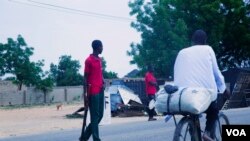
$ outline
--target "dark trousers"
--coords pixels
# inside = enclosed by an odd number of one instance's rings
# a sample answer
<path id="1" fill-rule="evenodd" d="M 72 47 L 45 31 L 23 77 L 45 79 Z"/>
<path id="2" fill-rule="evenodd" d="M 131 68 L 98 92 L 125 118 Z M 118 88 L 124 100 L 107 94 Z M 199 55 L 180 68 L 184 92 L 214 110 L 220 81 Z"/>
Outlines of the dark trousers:
<path id="1" fill-rule="evenodd" d="M 101 141 L 99 135 L 99 124 L 103 116 L 104 110 L 104 93 L 102 90 L 102 92 L 96 95 L 92 96 L 89 97 L 89 101 L 90 119 L 90 123 L 87 127 L 85 132 L 84 133 L 84 137 L 82 137 L 86 140 L 88 140 L 92 133 L 93 141 Z"/>
<path id="2" fill-rule="evenodd" d="M 155 108 L 151 109 L 149 109 L 149 104 L 152 99 L 155 99 L 155 95 L 147 95 L 148 100 L 147 103 L 147 108 L 146 108 L 149 118 L 153 118 L 153 117 L 155 114 Z"/>
<path id="3" fill-rule="evenodd" d="M 205 112 L 206 114 L 206 124 L 205 131 L 208 131 L 210 133 L 211 137 L 214 137 L 216 124 L 216 121 L 218 117 L 219 110 L 218 106 L 217 101 L 213 101 Z"/>

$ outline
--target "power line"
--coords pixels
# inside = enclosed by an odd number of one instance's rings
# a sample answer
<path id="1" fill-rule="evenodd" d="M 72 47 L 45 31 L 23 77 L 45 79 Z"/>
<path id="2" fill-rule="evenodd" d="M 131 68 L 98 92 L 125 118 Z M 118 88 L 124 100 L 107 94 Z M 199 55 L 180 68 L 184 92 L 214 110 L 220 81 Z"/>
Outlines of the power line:
<path id="1" fill-rule="evenodd" d="M 97 13 L 87 11 L 81 10 L 70 8 L 65 7 L 56 5 L 54 5 L 46 3 L 39 2 L 31 0 L 28 0 L 28 1 L 39 4 L 44 5 L 45 5 L 58 8 L 64 9 L 72 11 L 80 12 L 92 15 L 107 17 L 112 18 L 124 20 L 128 20 L 131 21 L 134 19 L 130 19 L 125 17 L 121 17 L 109 15 Z"/>
<path id="2" fill-rule="evenodd" d="M 18 3 L 16 4 L 26 5 L 34 7 L 37 7 L 45 9 L 53 10 L 62 12 L 66 12 L 65 11 L 57 9 L 45 7 L 44 6 L 40 6 L 32 4 L 19 1 L 13 0 L 8 0 L 9 2 Z M 70 13 L 75 14 L 77 13 L 67 12 Z"/>
<path id="3" fill-rule="evenodd" d="M 132 19 L 124 17 L 115 16 L 103 14 L 92 12 L 82 10 L 71 8 L 55 5 L 52 4 L 39 2 L 31 0 L 27 0 L 29 3 L 19 1 L 15 0 L 10 0 L 8 1 L 12 2 L 25 5 L 33 6 L 41 8 L 63 12 L 64 12 L 72 14 L 76 14 L 81 15 L 94 17 L 99 18 L 111 20 L 121 21 L 126 22 L 130 22 L 135 20 L 133 19 Z M 36 4 L 31 4 L 31 3 L 35 3 Z M 54 8 L 51 8 L 52 7 Z"/>

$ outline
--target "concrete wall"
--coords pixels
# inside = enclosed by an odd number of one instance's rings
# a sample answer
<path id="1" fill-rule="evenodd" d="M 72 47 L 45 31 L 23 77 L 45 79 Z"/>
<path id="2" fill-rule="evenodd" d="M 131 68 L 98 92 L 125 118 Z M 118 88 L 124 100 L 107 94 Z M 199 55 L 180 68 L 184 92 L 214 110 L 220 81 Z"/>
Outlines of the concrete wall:
<path id="1" fill-rule="evenodd" d="M 22 90 L 19 90 L 17 85 L 13 84 L 12 82 L 6 81 L 0 81 L 0 105 L 13 105 L 22 104 L 24 100 L 25 102 L 24 95 L 22 95 L 26 92 L 27 88 L 28 87 L 22 86 Z"/>
<path id="2" fill-rule="evenodd" d="M 41 91 L 36 89 L 33 87 L 28 87 L 22 86 L 22 90 L 18 90 L 18 86 L 9 81 L 0 81 L 0 106 L 12 105 L 31 104 L 53 103 L 59 103 L 66 102 L 79 101 L 84 99 L 82 99 L 83 87 L 81 86 L 76 86 L 58 87 L 54 87 L 52 91 L 45 94 Z"/>

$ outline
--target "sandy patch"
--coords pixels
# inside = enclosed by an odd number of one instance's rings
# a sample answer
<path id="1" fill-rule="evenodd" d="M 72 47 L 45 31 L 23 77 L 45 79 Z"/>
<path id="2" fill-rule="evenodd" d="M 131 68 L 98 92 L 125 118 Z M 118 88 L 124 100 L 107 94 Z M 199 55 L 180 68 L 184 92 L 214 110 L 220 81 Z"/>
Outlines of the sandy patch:
<path id="1" fill-rule="evenodd" d="M 0 138 L 14 136 L 26 135 L 33 134 L 37 134 L 45 132 L 53 131 L 57 131 L 69 129 L 81 128 L 82 123 L 82 119 L 78 118 L 71 119 L 64 117 L 68 114 L 72 114 L 75 111 L 82 106 L 82 104 L 66 105 L 64 104 L 60 110 L 56 110 L 56 105 L 44 106 L 37 106 L 28 108 L 10 109 L 0 109 Z M 111 119 L 111 124 L 118 124 L 126 122 L 144 121 L 148 120 L 147 119 L 146 115 L 145 117 L 122 117 L 124 118 L 115 117 Z"/>

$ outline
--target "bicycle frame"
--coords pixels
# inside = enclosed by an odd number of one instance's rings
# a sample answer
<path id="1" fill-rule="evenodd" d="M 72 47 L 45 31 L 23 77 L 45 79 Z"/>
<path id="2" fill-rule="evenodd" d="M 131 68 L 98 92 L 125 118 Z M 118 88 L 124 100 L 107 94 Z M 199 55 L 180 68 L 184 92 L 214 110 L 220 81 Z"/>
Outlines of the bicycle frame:
<path id="1" fill-rule="evenodd" d="M 200 119 L 202 115 L 203 114 L 198 115 L 188 114 L 180 114 L 183 116 L 178 122 L 176 119 L 175 115 L 181 115 L 179 114 L 169 114 L 173 117 L 176 128 L 175 129 L 174 137 L 174 141 L 186 141 L 187 137 L 190 137 L 192 141 L 202 141 L 204 130 L 201 129 L 201 124 Z M 221 134 L 221 125 L 224 124 L 228 125 L 230 124 L 229 120 L 226 115 L 222 112 L 219 112 L 217 123 L 214 135 L 216 141 L 221 141 L 222 137 L 221 139 L 222 132 Z M 203 137 L 207 140 L 212 140 L 210 137 L 206 136 Z M 183 131 L 185 132 L 182 132 Z"/>
<path id="2" fill-rule="evenodd" d="M 186 118 L 191 119 L 192 123 L 190 123 L 194 125 L 194 129 L 191 131 L 190 131 L 192 135 L 192 141 L 202 141 L 202 133 L 203 131 L 201 130 L 200 121 L 200 115 L 195 115 L 189 114 L 186 115 L 186 114 L 182 116 L 185 116 L 181 118 Z M 175 116 L 173 113 L 172 117 L 173 116 L 174 121 L 176 128 L 178 123 Z"/>
<path id="3" fill-rule="evenodd" d="M 202 133 L 200 125 L 199 115 L 190 115 L 190 117 L 194 124 L 194 128 L 195 127 L 193 132 L 195 133 L 193 133 L 194 139 L 196 141 L 202 141 L 201 134 Z"/>

